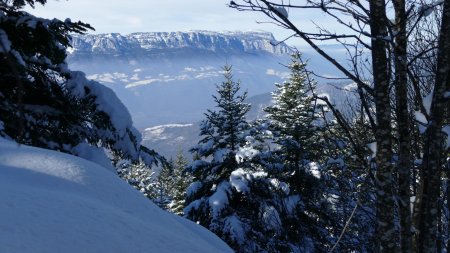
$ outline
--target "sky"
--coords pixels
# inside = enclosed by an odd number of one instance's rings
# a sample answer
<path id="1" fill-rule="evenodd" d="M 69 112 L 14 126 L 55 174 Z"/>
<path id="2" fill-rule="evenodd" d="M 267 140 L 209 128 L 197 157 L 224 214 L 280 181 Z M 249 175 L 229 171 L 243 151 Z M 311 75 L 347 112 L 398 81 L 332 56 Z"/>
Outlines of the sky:
<path id="1" fill-rule="evenodd" d="M 197 30 L 226 31 L 235 31 L 262 30 L 272 32 L 277 40 L 283 40 L 293 33 L 272 24 L 258 24 L 257 22 L 270 21 L 262 13 L 242 12 L 227 7 L 228 0 L 120 0 L 49 0 L 45 6 L 37 4 L 35 9 L 26 8 L 30 12 L 39 17 L 64 19 L 69 18 L 73 21 L 80 20 L 90 24 L 96 29 L 93 33 L 119 33 L 126 34 L 134 32 L 167 32 Z M 293 16 L 292 20 L 303 27 L 313 27 L 312 20 L 323 20 L 323 17 L 308 13 L 302 13 L 302 15 Z M 287 43 L 291 45 L 303 45 L 299 38 L 292 38 Z M 328 22 L 327 28 L 332 28 L 334 22 Z"/>

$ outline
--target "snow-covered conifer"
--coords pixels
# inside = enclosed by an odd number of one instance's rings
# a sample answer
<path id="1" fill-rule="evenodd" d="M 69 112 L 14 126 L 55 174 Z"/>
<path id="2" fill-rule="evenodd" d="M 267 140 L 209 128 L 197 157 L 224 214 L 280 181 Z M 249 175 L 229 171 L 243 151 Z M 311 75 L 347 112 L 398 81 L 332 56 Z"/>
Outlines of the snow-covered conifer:
<path id="1" fill-rule="evenodd" d="M 127 182 L 136 189 L 143 193 L 146 197 L 150 198 L 153 188 L 152 184 L 153 180 L 152 180 L 154 173 L 147 165 L 141 162 L 139 163 L 133 163 L 128 160 L 121 160 L 116 163 L 117 172 L 120 177 Z"/>
<path id="2" fill-rule="evenodd" d="M 0 5 L 0 73 L 0 119 L 3 123 L 0 135 L 9 137 L 19 143 L 56 150 L 77 155 L 95 162 L 107 160 L 104 149 L 114 156 L 137 161 L 139 157 L 149 164 L 161 158 L 155 152 L 140 146 L 140 133 L 133 127 L 130 114 L 111 89 L 93 81 L 88 80 L 83 73 L 69 70 L 66 63 L 66 49 L 70 46 L 72 33 L 83 33 L 92 28 L 87 24 L 80 22 L 72 22 L 69 18 L 64 21 L 56 19 L 52 20 L 36 17 L 24 11 L 25 4 L 33 7 L 35 3 L 46 4 L 44 0 L 2 1 Z"/>
<path id="3" fill-rule="evenodd" d="M 164 164 L 158 174 L 154 178 L 153 177 L 149 186 L 149 198 L 156 204 L 161 208 L 165 210 L 169 209 L 169 205 L 172 200 L 172 194 L 171 194 L 173 187 L 173 169 L 172 164 L 174 162 L 170 161 L 166 164 Z"/>
<path id="4" fill-rule="evenodd" d="M 244 102 L 245 96 L 238 96 L 239 84 L 232 81 L 230 68 L 225 68 L 225 82 L 218 86 L 219 96 L 214 97 L 219 111 L 208 111 L 206 118 L 202 125 L 201 133 L 204 137 L 193 150 L 198 158 L 187 168 L 194 176 L 194 181 L 187 190 L 187 205 L 184 216 L 206 227 L 225 241 L 237 252 L 288 252 L 293 249 L 288 243 L 286 229 L 282 226 L 289 226 L 288 222 L 284 224 L 280 217 L 284 211 L 283 198 L 288 196 L 289 188 L 287 184 L 277 179 L 283 164 L 272 155 L 271 149 L 275 143 L 271 140 L 272 134 L 267 128 L 267 124 L 260 122 L 253 124 L 246 122 L 244 117 L 249 107 Z"/>
<path id="5" fill-rule="evenodd" d="M 190 151 L 201 160 L 195 160 L 189 169 L 193 173 L 195 178 L 203 180 L 210 177 L 208 176 L 214 173 L 215 180 L 221 180 L 228 177 L 231 172 L 236 166 L 235 154 L 239 147 L 245 143 L 245 136 L 249 126 L 245 119 L 245 114 L 249 111 L 250 106 L 244 102 L 247 95 L 246 91 L 240 95 L 240 83 L 233 81 L 231 66 L 224 66 L 224 72 L 225 81 L 217 86 L 218 95 L 213 97 L 217 107 L 216 111 L 209 110 L 205 113 L 206 119 L 201 123 L 200 135 L 203 137 L 197 145 Z"/>
<path id="6" fill-rule="evenodd" d="M 287 184 L 290 192 L 283 199 L 280 209 L 280 219 L 285 226 L 283 228 L 286 233 L 286 239 L 293 248 L 308 248 L 312 251 L 329 246 L 329 233 L 321 227 L 332 222 L 329 199 L 324 197 L 326 190 L 322 175 L 322 161 L 326 160 L 326 149 L 324 137 L 324 120 L 322 104 L 317 103 L 315 96 L 315 83 L 310 77 L 306 69 L 306 64 L 302 62 L 300 53 L 292 55 L 292 60 L 288 67 L 291 73 L 289 79 L 281 84 L 276 84 L 277 88 L 273 95 L 274 104 L 266 108 L 268 129 L 273 133 L 273 141 L 276 145 L 270 156 L 282 162 L 280 171 L 276 179 Z"/>
<path id="7" fill-rule="evenodd" d="M 173 183 L 171 193 L 172 201 L 169 205 L 169 211 L 170 211 L 178 215 L 184 216 L 183 210 L 185 206 L 186 195 L 186 191 L 188 187 L 192 182 L 192 176 L 185 170 L 188 164 L 188 163 L 181 150 L 180 150 L 172 164 L 173 170 Z"/>
<path id="8" fill-rule="evenodd" d="M 306 68 L 306 64 L 301 61 L 301 55 L 298 53 L 292 56 L 292 60 L 288 67 L 291 73 L 289 79 L 281 84 L 276 84 L 277 89 L 272 95 L 274 104 L 264 109 L 268 113 L 267 117 L 270 121 L 271 128 L 277 136 L 277 143 L 279 144 L 287 164 L 291 166 L 299 167 L 302 160 L 313 160 L 318 152 L 317 148 L 320 141 L 317 137 L 317 130 L 321 128 L 320 119 L 318 115 L 319 107 L 314 96 L 315 82 L 309 78 Z"/>
<path id="9" fill-rule="evenodd" d="M 244 195 L 235 188 L 230 181 L 233 172 L 239 169 L 236 155 L 240 148 L 245 145 L 245 139 L 249 126 L 245 119 L 245 115 L 249 110 L 250 106 L 244 102 L 247 92 L 240 94 L 240 83 L 233 80 L 231 66 L 224 66 L 224 81 L 217 86 L 217 96 L 213 96 L 216 106 L 216 111 L 210 110 L 205 114 L 206 118 L 201 125 L 201 138 L 199 144 L 190 150 L 200 159 L 194 161 L 187 169 L 193 176 L 193 182 L 187 190 L 187 205 L 184 210 L 185 216 L 209 229 L 227 242 L 236 249 L 241 248 L 244 243 L 248 243 L 245 235 L 251 228 L 247 221 L 250 217 L 238 217 L 237 208 L 254 212 L 238 204 L 248 204 L 245 200 Z"/>

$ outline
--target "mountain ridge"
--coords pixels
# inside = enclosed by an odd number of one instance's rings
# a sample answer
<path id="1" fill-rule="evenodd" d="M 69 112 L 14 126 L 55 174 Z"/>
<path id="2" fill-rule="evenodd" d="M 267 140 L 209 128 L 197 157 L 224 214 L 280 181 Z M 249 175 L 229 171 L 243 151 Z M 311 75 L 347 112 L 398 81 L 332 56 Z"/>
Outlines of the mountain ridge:
<path id="1" fill-rule="evenodd" d="M 175 50 L 180 49 L 185 50 L 190 49 L 211 52 L 231 54 L 248 53 L 266 53 L 278 55 L 290 54 L 294 51 L 285 44 L 277 42 L 272 33 L 261 31 L 241 32 L 243 31 L 232 31 L 218 32 L 199 30 L 185 32 L 138 32 L 123 35 L 119 33 L 93 34 L 77 35 L 72 35 L 72 47 L 69 51 L 69 58 L 71 55 L 91 53 L 108 55 L 121 54 L 148 55 L 161 50 Z"/>

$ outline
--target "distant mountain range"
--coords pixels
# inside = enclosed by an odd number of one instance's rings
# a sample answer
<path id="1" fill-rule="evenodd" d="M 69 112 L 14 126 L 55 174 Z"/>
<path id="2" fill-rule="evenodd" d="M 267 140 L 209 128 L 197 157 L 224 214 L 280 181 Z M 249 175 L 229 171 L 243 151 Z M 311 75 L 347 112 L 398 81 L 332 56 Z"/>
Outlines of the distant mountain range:
<path id="1" fill-rule="evenodd" d="M 202 120 L 205 110 L 214 106 L 211 96 L 215 93 L 216 85 L 223 80 L 222 67 L 227 64 L 233 66 L 235 80 L 241 80 L 243 91 L 248 90 L 249 96 L 272 92 L 275 82 L 281 82 L 287 71 L 283 64 L 287 64 L 292 50 L 283 43 L 276 43 L 272 34 L 265 32 L 225 32 L 191 31 L 193 32 L 151 33 L 135 33 L 127 35 L 114 34 L 82 35 L 74 36 L 68 58 L 70 69 L 85 71 L 89 78 L 103 83 L 114 90 L 130 111 L 137 127 L 141 129 L 161 124 L 190 123 Z"/>
<path id="2" fill-rule="evenodd" d="M 142 57 L 161 56 L 166 56 L 171 53 L 186 53 L 186 55 L 194 51 L 198 52 L 203 51 L 206 53 L 214 52 L 224 54 L 260 54 L 264 52 L 271 54 L 276 54 L 281 55 L 288 54 L 293 51 L 283 43 L 279 45 L 275 46 L 276 42 L 272 34 L 267 32 L 229 32 L 192 31 L 188 32 L 161 32 L 135 33 L 124 35 L 116 33 L 93 35 L 74 35 L 72 43 L 73 47 L 71 51 L 72 55 L 94 54 L 125 55 L 129 55 Z"/>
<path id="3" fill-rule="evenodd" d="M 84 71 L 88 78 L 98 81 L 112 88 L 129 110 L 137 128 L 143 132 L 144 144 L 167 156 L 174 156 L 180 149 L 187 150 L 198 141 L 198 122 L 202 120 L 207 109 L 215 109 L 212 97 L 216 90 L 216 85 L 223 80 L 223 65 L 233 65 L 234 80 L 240 80 L 242 89 L 248 91 L 249 102 L 253 104 L 252 110 L 248 116 L 250 120 L 262 116 L 262 108 L 270 103 L 271 98 L 270 94 L 275 88 L 275 83 L 280 82 L 290 74 L 286 66 L 290 61 L 290 55 L 295 51 L 283 43 L 277 42 L 270 32 L 227 32 L 192 31 L 188 32 L 165 32 L 135 33 L 123 35 L 117 33 L 101 34 L 74 35 L 68 58 L 70 69 Z M 325 74 L 332 73 L 331 69 L 313 57 L 312 62 Z M 307 58 L 312 55 L 307 53 Z"/>

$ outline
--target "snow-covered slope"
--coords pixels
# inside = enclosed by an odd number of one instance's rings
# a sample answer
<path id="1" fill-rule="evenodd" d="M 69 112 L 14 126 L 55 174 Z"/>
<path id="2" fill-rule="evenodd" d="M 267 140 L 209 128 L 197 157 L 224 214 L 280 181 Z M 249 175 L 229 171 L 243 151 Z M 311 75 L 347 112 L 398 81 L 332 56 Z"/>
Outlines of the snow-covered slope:
<path id="1" fill-rule="evenodd" d="M 161 210 L 135 190 L 106 169 L 83 159 L 60 153 L 32 147 L 20 146 L 0 138 L 0 211 L 0 252 L 14 253 L 39 252 L 134 252 L 176 253 L 174 252 L 193 253 L 232 252 L 227 245 L 207 230 L 187 220 Z"/>

